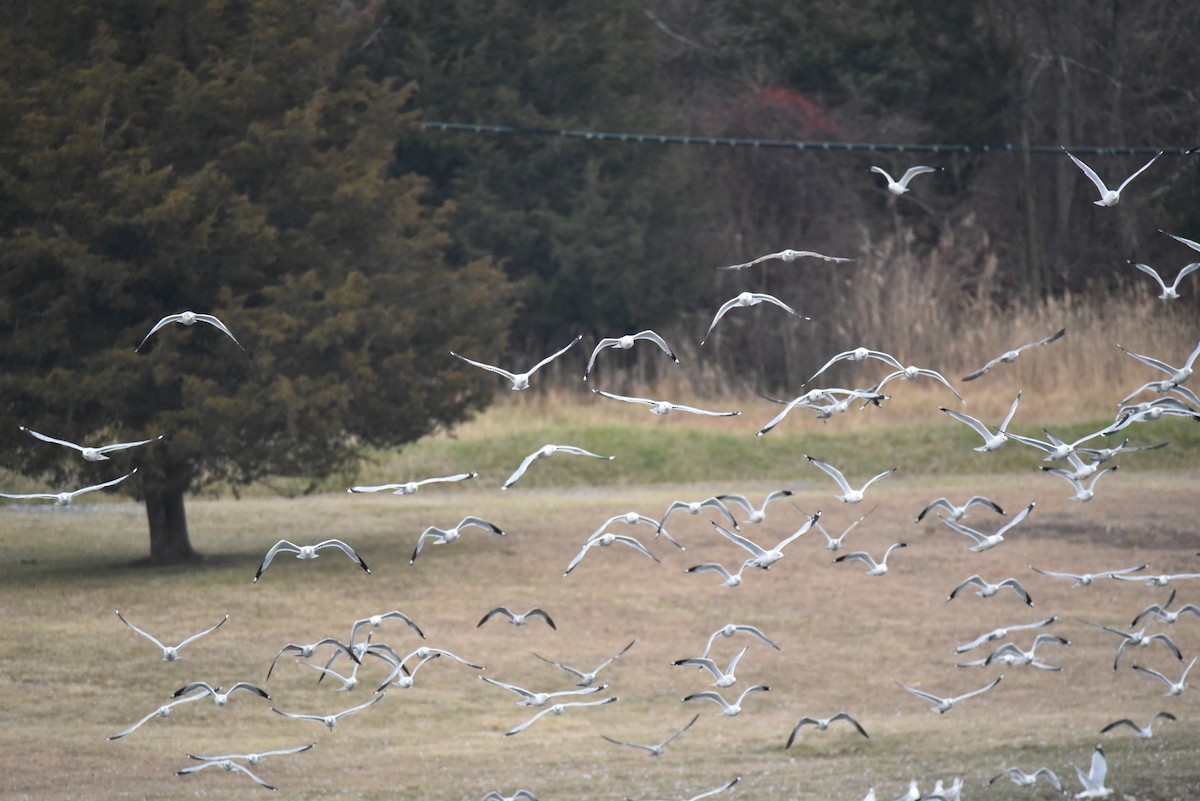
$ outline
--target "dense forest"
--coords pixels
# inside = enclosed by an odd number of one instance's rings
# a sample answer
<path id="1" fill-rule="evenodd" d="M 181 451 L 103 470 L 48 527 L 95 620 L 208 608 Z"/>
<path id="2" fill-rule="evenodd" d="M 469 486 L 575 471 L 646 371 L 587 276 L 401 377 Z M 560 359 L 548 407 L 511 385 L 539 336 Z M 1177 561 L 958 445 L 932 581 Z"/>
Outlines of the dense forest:
<path id="1" fill-rule="evenodd" d="M 17 432 L 18 423 L 96 436 L 188 430 L 154 451 L 143 472 L 153 531 L 179 528 L 183 492 L 212 481 L 243 483 L 268 474 L 327 474 L 352 460 L 363 445 L 399 445 L 486 405 L 494 384 L 442 354 L 467 349 L 481 358 L 548 351 L 576 334 L 612 336 L 643 328 L 702 330 L 717 305 L 746 288 L 779 294 L 822 322 L 778 349 L 754 344 L 770 331 L 757 322 L 729 325 L 711 351 L 716 365 L 752 373 L 759 388 L 784 387 L 820 353 L 854 345 L 898 285 L 935 282 L 941 309 L 962 298 L 997 309 L 1067 295 L 1100 296 L 1144 279 L 1127 262 L 1147 262 L 1170 276 L 1194 255 L 1159 231 L 1200 239 L 1200 156 L 1184 153 L 1200 141 L 1194 53 L 1200 22 L 1181 2 L 1100 0 L 970 3 L 809 0 L 339 0 L 13 0 L 0 7 L 0 446 L 8 467 L 64 479 L 80 469 Z M 189 307 L 235 316 L 250 355 L 238 363 L 216 339 L 184 350 L 169 340 L 136 358 L 132 346 L 163 315 Z M 563 130 L 815 142 L 969 146 L 944 150 L 737 146 L 553 134 Z M 817 268 L 729 273 L 715 269 L 788 247 L 856 259 L 853 271 Z M 1113 185 L 1166 149 L 1112 208 L 1096 207 L 1093 186 L 1061 150 L 1073 147 Z M 939 168 L 916 192 L 894 198 L 870 166 L 900 173 L 916 163 Z M 1196 316 L 1200 293 L 1191 281 L 1171 311 Z M 429 122 L 512 127 L 511 131 L 445 129 Z M 962 322 L 949 312 L 927 324 L 943 331 Z"/>

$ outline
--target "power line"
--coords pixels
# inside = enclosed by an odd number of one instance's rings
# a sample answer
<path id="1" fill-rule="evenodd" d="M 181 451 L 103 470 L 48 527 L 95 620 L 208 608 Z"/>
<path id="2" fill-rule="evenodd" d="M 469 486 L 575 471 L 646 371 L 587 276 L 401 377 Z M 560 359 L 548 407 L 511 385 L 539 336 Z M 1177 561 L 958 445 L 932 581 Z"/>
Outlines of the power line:
<path id="1" fill-rule="evenodd" d="M 740 147 L 822 151 L 835 151 L 941 153 L 1028 153 L 1042 155 L 1061 154 L 1064 147 L 1059 145 L 972 144 L 926 144 L 791 140 L 599 131 L 589 130 L 555 129 L 486 124 L 423 121 L 416 123 L 421 129 L 478 134 L 497 134 L 573 138 L 597 141 L 611 141 L 671 145 L 696 145 L 722 147 Z M 1153 155 L 1161 152 L 1173 155 L 1188 155 L 1200 149 L 1179 147 L 1166 148 L 1111 146 L 1079 146 L 1069 148 L 1072 152 L 1093 155 Z"/>

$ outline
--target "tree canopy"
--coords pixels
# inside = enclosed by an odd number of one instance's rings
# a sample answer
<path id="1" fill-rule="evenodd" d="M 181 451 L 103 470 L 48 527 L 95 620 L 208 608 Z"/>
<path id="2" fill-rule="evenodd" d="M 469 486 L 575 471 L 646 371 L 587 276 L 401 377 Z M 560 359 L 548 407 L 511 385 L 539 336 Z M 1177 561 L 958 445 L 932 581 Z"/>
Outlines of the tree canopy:
<path id="1" fill-rule="evenodd" d="M 110 479 L 104 468 L 19 433 L 18 424 L 75 442 L 166 435 L 162 442 L 129 454 L 142 465 L 136 489 L 148 503 L 152 561 L 175 561 L 190 557 L 182 494 L 214 480 L 242 484 L 268 474 L 322 476 L 347 465 L 367 446 L 399 445 L 459 419 L 489 399 L 474 375 L 446 352 L 503 341 L 511 316 L 509 283 L 487 258 L 452 259 L 448 202 L 431 200 L 427 179 L 400 171 L 396 144 L 411 118 L 409 85 L 374 78 L 352 57 L 377 20 L 378 8 L 347 9 L 320 2 L 256 0 L 243 3 L 32 3 L 0 33 L 0 105 L 10 123 L 0 133 L 0 415 L 0 448 L 5 464 L 56 481 Z M 133 350 L 159 318 L 185 309 L 215 314 L 236 334 L 246 352 L 212 328 L 168 326 Z"/>

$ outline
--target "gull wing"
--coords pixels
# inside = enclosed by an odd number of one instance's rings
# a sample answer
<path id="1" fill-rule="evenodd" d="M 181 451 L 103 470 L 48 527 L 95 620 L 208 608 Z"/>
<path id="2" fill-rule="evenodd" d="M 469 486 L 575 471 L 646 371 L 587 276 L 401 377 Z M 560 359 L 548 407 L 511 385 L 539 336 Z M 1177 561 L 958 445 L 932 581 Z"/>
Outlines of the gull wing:
<path id="1" fill-rule="evenodd" d="M 212 627 L 195 634 L 182 641 L 176 648 L 178 650 L 199 638 L 213 632 L 222 626 L 228 619 L 229 615 L 227 613 L 222 620 Z"/>
<path id="2" fill-rule="evenodd" d="M 253 581 L 256 582 L 278 553 L 282 551 L 300 553 L 299 547 L 287 540 L 281 540 L 269 549 L 257 571 Z"/>
<path id="3" fill-rule="evenodd" d="M 139 351 L 149 338 L 151 336 L 166 325 L 172 323 L 177 322 L 182 319 L 182 313 L 164 316 L 151 329 L 135 349 L 135 353 Z"/>
<path id="4" fill-rule="evenodd" d="M 718 322 L 729 310 L 739 305 L 737 296 L 724 303 L 718 310 L 707 331 L 701 341 L 700 345 L 702 346 L 710 335 Z"/>
<path id="5" fill-rule="evenodd" d="M 729 531 L 714 521 L 709 520 L 710 524 L 728 539 L 741 547 L 756 557 L 761 557 L 767 554 L 766 550 L 747 538 L 739 534 Z"/>
<path id="6" fill-rule="evenodd" d="M 117 610 L 115 610 L 118 617 L 123 623 L 137 633 L 148 639 L 165 652 L 167 648 L 155 637 L 131 623 Z"/>
<path id="7" fill-rule="evenodd" d="M 19 429 L 44 442 L 62 445 L 78 450 L 82 452 L 84 447 L 74 443 L 59 439 L 54 438 L 37 432 L 24 426 L 19 426 Z"/>
<path id="8" fill-rule="evenodd" d="M 1152 159 L 1132 174 L 1121 183 L 1117 190 L 1119 194 L 1130 182 L 1153 164 L 1163 153 L 1163 151 L 1159 151 Z"/>
<path id="9" fill-rule="evenodd" d="M 525 457 L 517 468 L 502 485 L 501 489 L 506 490 L 510 487 L 523 476 L 531 463 L 539 457 L 540 450 Z"/>
<path id="10" fill-rule="evenodd" d="M 862 488 L 864 492 L 871 484 L 892 474 L 899 469 L 897 466 L 882 472 L 874 476 L 865 483 Z"/>
<path id="11" fill-rule="evenodd" d="M 772 295 L 764 293 L 752 293 L 753 298 L 760 302 L 767 302 L 777 306 L 783 309 L 794 316 L 802 317 L 802 319 L 809 320 L 810 318 L 801 315 L 784 302 Z"/>
<path id="12" fill-rule="evenodd" d="M 880 174 L 886 179 L 889 184 L 896 183 L 890 174 L 884 169 L 878 166 L 872 165 L 870 168 L 870 172 Z"/>
<path id="13" fill-rule="evenodd" d="M 863 736 L 869 739 L 869 736 L 865 730 L 857 720 L 845 712 L 839 712 L 831 717 L 830 721 L 844 720 L 850 724 Z"/>
<path id="14" fill-rule="evenodd" d="M 655 401 L 650 399 L 641 398 L 628 396 L 624 396 L 604 391 L 597 388 L 593 388 L 593 392 L 597 394 L 610 399 L 632 403 L 636 403 L 648 405 L 654 405 Z"/>
<path id="15" fill-rule="evenodd" d="M 78 489 L 70 493 L 72 497 L 88 492 L 102 489 L 113 486 L 122 482 L 138 472 L 138 468 L 135 468 L 125 475 L 108 481 Z"/>
<path id="16" fill-rule="evenodd" d="M 210 324 L 218 329 L 228 336 L 245 352 L 245 349 L 226 325 L 215 316 L 210 314 L 204 314 L 196 313 L 196 320 Z"/>
<path id="17" fill-rule="evenodd" d="M 851 492 L 851 488 L 840 470 L 822 461 L 806 455 L 806 459 L 833 478 L 839 486 L 844 494 Z"/>
<path id="18" fill-rule="evenodd" d="M 563 354 L 581 340 L 583 334 L 579 334 L 567 345 L 561 349 L 543 359 L 536 364 L 528 371 L 527 375 L 531 375 L 538 370 Z"/>
<path id="19" fill-rule="evenodd" d="M 1077 167 L 1082 171 L 1095 186 L 1102 197 L 1108 193 L 1108 188 L 1095 171 L 1064 148 L 1064 150 Z"/>
<path id="20" fill-rule="evenodd" d="M 369 575 L 371 571 L 365 562 L 353 548 L 343 541 L 338 539 L 328 539 L 317 544 L 314 548 L 319 549 L 330 547 L 336 547 L 353 560 Z"/>
<path id="21" fill-rule="evenodd" d="M 472 365 L 504 377 L 508 380 L 515 383 L 517 375 L 502 368 L 467 358 L 453 351 L 449 351 L 451 355 Z"/>
<path id="22" fill-rule="evenodd" d="M 1132 266 L 1149 275 L 1156 281 L 1165 294 L 1167 290 L 1167 286 L 1158 271 L 1146 264 L 1128 261 Z"/>
<path id="23" fill-rule="evenodd" d="M 907 186 L 913 177 L 918 175 L 937 171 L 937 168 L 926 166 L 915 166 L 907 169 L 904 174 L 898 182 L 902 186 Z"/>

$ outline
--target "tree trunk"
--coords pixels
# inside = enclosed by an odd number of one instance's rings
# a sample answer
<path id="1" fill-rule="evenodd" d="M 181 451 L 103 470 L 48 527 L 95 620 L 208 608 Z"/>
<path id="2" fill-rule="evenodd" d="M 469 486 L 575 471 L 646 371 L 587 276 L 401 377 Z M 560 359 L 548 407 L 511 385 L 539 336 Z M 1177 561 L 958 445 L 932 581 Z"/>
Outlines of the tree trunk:
<path id="1" fill-rule="evenodd" d="M 167 490 L 165 491 L 147 491 L 145 499 L 150 533 L 150 563 L 156 565 L 171 565 L 187 563 L 196 559 L 197 555 L 190 545 L 184 502 L 184 493 L 180 491 Z"/>

